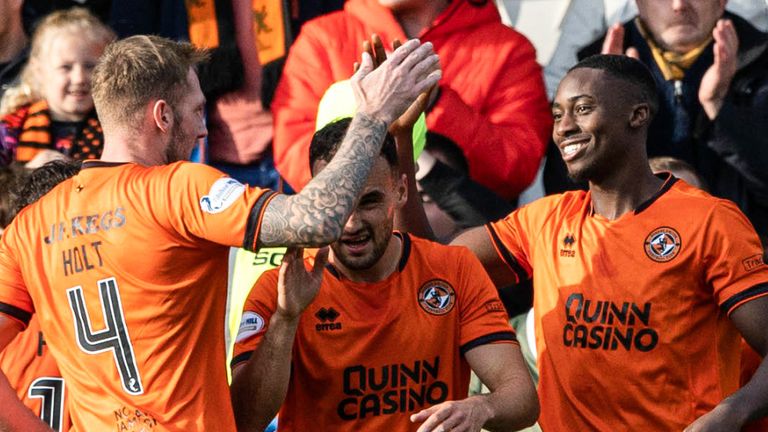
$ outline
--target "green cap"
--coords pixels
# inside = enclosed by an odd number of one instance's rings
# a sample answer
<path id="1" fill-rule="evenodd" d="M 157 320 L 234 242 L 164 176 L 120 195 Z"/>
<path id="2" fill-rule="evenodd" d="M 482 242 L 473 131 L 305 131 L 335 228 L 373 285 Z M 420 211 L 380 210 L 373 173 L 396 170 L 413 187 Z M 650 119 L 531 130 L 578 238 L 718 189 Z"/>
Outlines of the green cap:
<path id="1" fill-rule="evenodd" d="M 327 89 L 318 106 L 318 110 L 315 131 L 319 130 L 328 124 L 343 118 L 353 117 L 357 108 L 356 102 L 352 88 L 348 80 L 343 80 L 333 84 Z M 414 160 L 418 159 L 425 146 L 427 129 L 425 116 L 423 112 L 414 125 L 413 130 L 413 140 Z"/>

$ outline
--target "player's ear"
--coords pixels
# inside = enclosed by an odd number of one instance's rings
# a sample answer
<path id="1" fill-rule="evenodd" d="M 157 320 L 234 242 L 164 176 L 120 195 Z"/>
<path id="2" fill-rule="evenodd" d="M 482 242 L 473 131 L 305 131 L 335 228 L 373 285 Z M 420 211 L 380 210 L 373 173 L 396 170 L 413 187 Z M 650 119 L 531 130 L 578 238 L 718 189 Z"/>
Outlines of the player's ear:
<path id="1" fill-rule="evenodd" d="M 408 196 L 408 180 L 406 174 L 401 173 L 396 176 L 396 182 L 395 186 L 396 194 L 396 204 L 398 208 L 404 206 L 407 200 Z"/>
<path id="2" fill-rule="evenodd" d="M 173 125 L 174 117 L 171 109 L 167 102 L 162 99 L 158 99 L 154 104 L 152 108 L 152 114 L 153 120 L 156 126 L 163 132 L 168 132 Z"/>
<path id="3" fill-rule="evenodd" d="M 634 128 L 638 128 L 642 127 L 647 126 L 650 121 L 651 117 L 650 112 L 650 108 L 649 104 L 645 103 L 640 103 L 633 106 L 630 115 L 629 121 L 630 127 Z"/>

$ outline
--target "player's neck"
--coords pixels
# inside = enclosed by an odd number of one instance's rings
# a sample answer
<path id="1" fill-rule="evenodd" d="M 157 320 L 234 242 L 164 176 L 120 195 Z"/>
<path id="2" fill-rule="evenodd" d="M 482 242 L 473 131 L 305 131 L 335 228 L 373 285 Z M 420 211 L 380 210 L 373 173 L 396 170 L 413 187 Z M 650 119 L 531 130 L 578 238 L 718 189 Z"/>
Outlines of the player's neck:
<path id="1" fill-rule="evenodd" d="M 397 11 L 393 11 L 394 16 L 402 28 L 407 37 L 410 39 L 418 37 L 424 29 L 428 28 L 437 17 L 441 14 L 444 9 L 448 6 L 449 2 L 445 0 L 431 0 L 425 1 L 412 8 Z"/>
<path id="2" fill-rule="evenodd" d="M 354 282 L 373 283 L 379 282 L 386 279 L 397 269 L 402 253 L 402 242 L 398 236 L 392 235 L 384 253 L 373 267 L 363 270 L 355 270 L 347 268 L 342 264 L 331 257 L 331 262 L 340 272 L 345 278 Z"/>
<path id="3" fill-rule="evenodd" d="M 100 159 L 105 162 L 130 163 L 134 163 L 145 166 L 155 166 L 162 165 L 166 163 L 164 155 L 156 150 L 163 147 L 158 143 L 148 142 L 148 139 L 140 136 L 125 136 L 120 134 L 108 135 L 105 132 L 104 141 L 104 148 Z"/>
<path id="4" fill-rule="evenodd" d="M 594 212 L 610 220 L 614 220 L 629 212 L 633 211 L 659 191 L 664 182 L 653 174 L 647 164 L 635 169 L 627 169 L 615 170 L 615 175 L 599 182 L 590 182 L 591 199 Z"/>

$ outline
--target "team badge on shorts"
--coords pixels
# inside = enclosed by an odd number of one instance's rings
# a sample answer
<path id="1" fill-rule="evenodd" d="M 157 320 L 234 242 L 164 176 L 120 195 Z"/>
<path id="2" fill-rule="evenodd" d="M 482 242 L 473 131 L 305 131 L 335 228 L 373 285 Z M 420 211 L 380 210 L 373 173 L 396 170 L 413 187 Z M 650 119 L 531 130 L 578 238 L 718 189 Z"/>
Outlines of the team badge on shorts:
<path id="1" fill-rule="evenodd" d="M 676 257 L 680 251 L 681 247 L 681 238 L 678 232 L 674 229 L 670 227 L 659 227 L 651 232 L 646 238 L 644 244 L 644 249 L 647 256 L 652 260 L 656 262 L 666 262 L 670 261 Z"/>
<path id="2" fill-rule="evenodd" d="M 455 292 L 452 286 L 446 281 L 439 279 L 433 279 L 424 284 L 418 291 L 418 302 L 422 309 L 427 312 L 434 315 L 445 315 L 453 309 L 455 302 Z"/>

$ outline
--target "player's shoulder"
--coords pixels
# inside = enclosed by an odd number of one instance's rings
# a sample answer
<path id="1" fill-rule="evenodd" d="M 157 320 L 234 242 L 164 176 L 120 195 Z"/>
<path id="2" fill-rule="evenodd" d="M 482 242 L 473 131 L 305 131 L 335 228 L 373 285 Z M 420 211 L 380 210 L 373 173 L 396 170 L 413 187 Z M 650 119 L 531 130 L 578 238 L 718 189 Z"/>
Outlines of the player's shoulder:
<path id="1" fill-rule="evenodd" d="M 736 204 L 729 200 L 722 198 L 716 197 L 703 190 L 695 187 L 680 179 L 675 179 L 674 184 L 670 187 L 670 192 L 663 201 L 665 208 L 676 209 L 685 209 L 686 213 L 691 214 L 697 214 L 703 217 L 710 215 L 716 215 L 723 212 L 728 213 L 736 212 L 741 213 Z"/>
<path id="2" fill-rule="evenodd" d="M 545 196 L 527 204 L 512 212 L 510 216 L 521 213 L 526 215 L 529 218 L 539 218 L 546 219 L 552 216 L 558 216 L 563 217 L 575 213 L 581 212 L 589 201 L 589 195 L 584 190 L 578 190 L 574 191 L 569 191 L 562 193 Z"/>
<path id="3" fill-rule="evenodd" d="M 462 245 L 446 245 L 430 240 L 418 237 L 411 234 L 401 233 L 396 233 L 405 241 L 410 244 L 405 247 L 410 250 L 408 253 L 425 261 L 439 266 L 452 265 L 449 263 L 462 262 L 476 259 L 473 253 L 466 247 Z"/>

